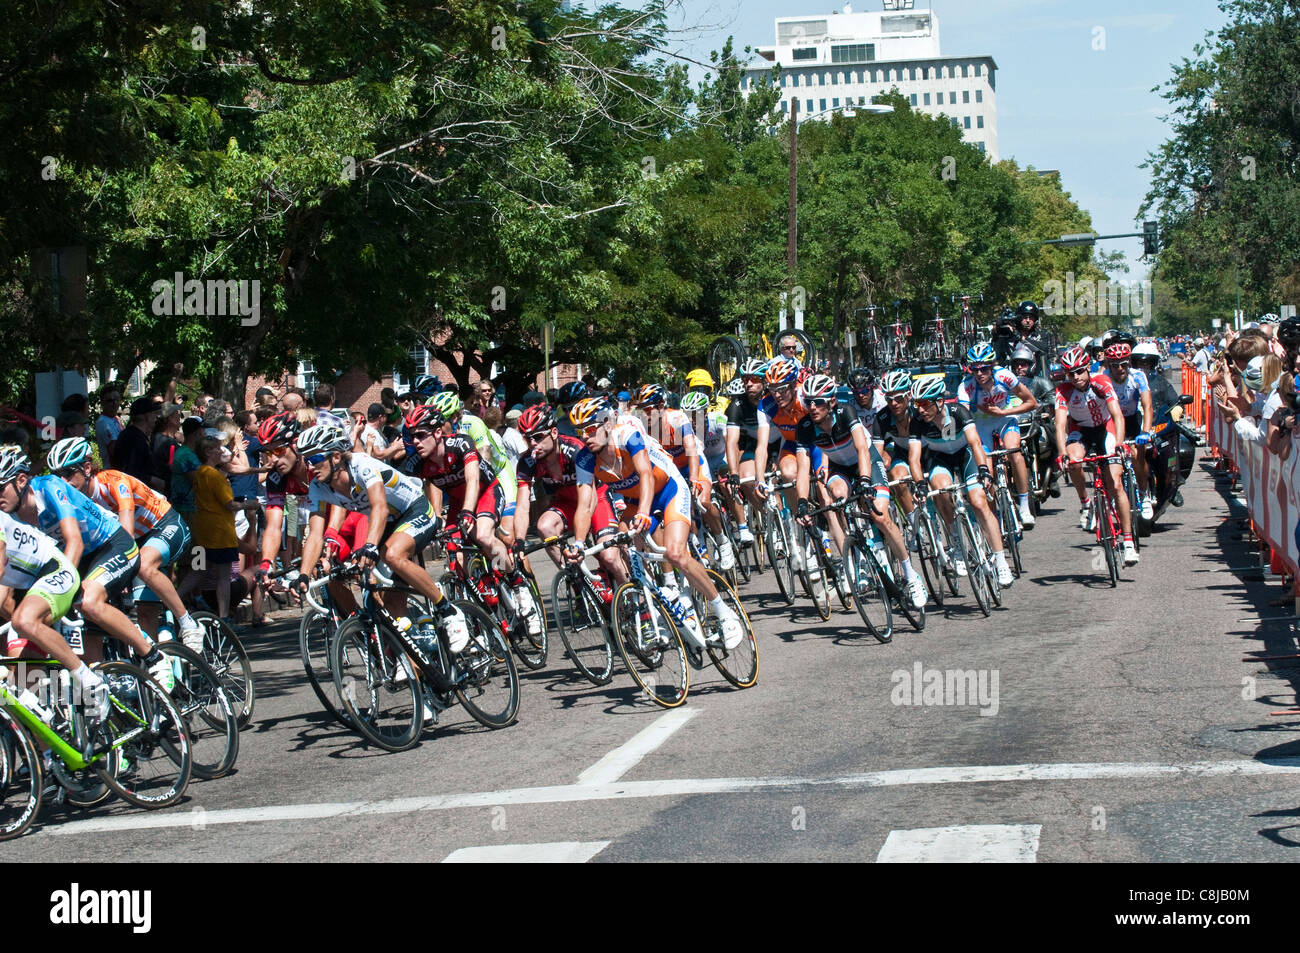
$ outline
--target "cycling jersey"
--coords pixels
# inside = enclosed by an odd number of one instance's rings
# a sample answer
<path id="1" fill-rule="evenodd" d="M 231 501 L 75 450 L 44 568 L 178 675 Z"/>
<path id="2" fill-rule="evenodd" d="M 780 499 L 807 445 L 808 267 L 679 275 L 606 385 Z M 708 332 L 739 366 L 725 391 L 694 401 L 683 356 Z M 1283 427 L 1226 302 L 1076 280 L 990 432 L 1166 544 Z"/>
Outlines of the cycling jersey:
<path id="1" fill-rule="evenodd" d="M 910 412 L 904 416 L 901 422 L 896 419 L 892 412 L 884 412 L 876 415 L 871 434 L 873 443 L 883 447 L 891 459 L 890 467 L 908 462 L 910 434 L 915 427 L 915 419 Z"/>
<path id="2" fill-rule="evenodd" d="M 711 411 L 706 413 L 705 424 L 705 435 L 703 441 L 703 451 L 705 458 L 711 465 L 725 463 L 725 449 L 727 421 L 727 414 L 716 411 Z"/>
<path id="3" fill-rule="evenodd" d="M 267 499 L 266 506 L 268 510 L 285 507 L 286 496 L 300 496 L 309 494 L 309 485 L 291 475 L 285 475 L 273 469 L 267 476 L 265 487 Z"/>
<path id="4" fill-rule="evenodd" d="M 801 393 L 796 390 L 792 404 L 785 410 L 779 408 L 774 397 L 770 395 L 763 398 L 757 409 L 759 424 L 765 423 L 778 430 L 785 443 L 791 445 L 796 441 L 796 433 L 799 423 L 807 415 L 807 409 L 803 402 Z M 783 452 L 787 449 L 783 445 Z"/>
<path id="5" fill-rule="evenodd" d="M 735 429 L 740 432 L 738 450 L 749 459 L 752 459 L 752 452 L 757 447 L 758 419 L 759 404 L 751 403 L 747 397 L 741 396 L 729 405 L 726 417 L 728 431 Z M 772 445 L 780 440 L 780 432 L 770 434 Z"/>
<path id="6" fill-rule="evenodd" d="M 889 404 L 882 391 L 877 388 L 872 393 L 872 397 L 868 405 L 864 407 L 857 403 L 856 399 L 852 399 L 851 407 L 864 427 L 870 432 L 878 416 Z"/>
<path id="7" fill-rule="evenodd" d="M 481 453 L 472 439 L 467 434 L 455 433 L 444 438 L 441 451 L 422 461 L 418 472 L 421 479 L 428 480 L 440 489 L 458 498 L 463 495 L 466 482 L 465 471 L 466 464 L 477 465 L 479 473 L 479 487 L 480 493 L 489 485 L 498 479 L 498 473 L 489 459 Z"/>
<path id="8" fill-rule="evenodd" d="M 423 497 L 423 486 L 418 479 L 405 476 L 389 466 L 364 454 L 352 453 L 345 465 L 349 478 L 348 494 L 339 493 L 319 480 L 313 480 L 309 487 L 309 509 L 316 515 L 326 515 L 330 505 L 337 505 L 354 512 L 370 512 L 368 489 L 377 484 L 383 486 L 387 505 L 387 514 L 390 518 L 401 514 Z"/>
<path id="9" fill-rule="evenodd" d="M 1125 417 L 1129 417 L 1139 412 L 1141 407 L 1140 394 L 1150 392 L 1149 382 L 1144 371 L 1131 367 L 1123 383 L 1116 382 L 1108 373 L 1104 375 L 1111 384 L 1121 407 L 1121 412 Z"/>
<path id="10" fill-rule="evenodd" d="M 1002 367 L 995 367 L 987 388 L 981 386 L 974 375 L 966 377 L 959 387 L 957 397 L 958 403 L 974 412 L 976 418 L 994 416 L 987 413 L 987 407 L 1006 408 L 1019 385 L 1019 378 L 1011 371 Z"/>
<path id="11" fill-rule="evenodd" d="M 515 480 L 515 472 L 501 438 L 478 417 L 463 411 L 456 426 L 456 432 L 470 437 L 478 449 L 480 457 L 484 457 L 504 484 L 508 476 L 512 490 Z"/>
<path id="12" fill-rule="evenodd" d="M 810 417 L 806 417 L 799 423 L 796 433 L 797 453 L 808 453 L 810 447 L 819 447 L 824 457 L 834 464 L 856 468 L 858 463 L 858 454 L 854 441 L 853 432 L 864 428 L 857 415 L 840 406 L 836 406 L 829 413 L 831 424 L 829 431 L 814 423 Z"/>
<path id="13" fill-rule="evenodd" d="M 1106 405 L 1108 401 L 1116 399 L 1116 393 L 1109 378 L 1099 375 L 1091 378 L 1089 387 L 1080 392 L 1073 384 L 1067 383 L 1058 386 L 1056 390 L 1056 409 L 1066 409 L 1072 422 L 1077 426 L 1088 427 L 1097 427 L 1104 426 L 1113 431 L 1114 427 L 1113 420 Z"/>
<path id="14" fill-rule="evenodd" d="M 92 477 L 89 484 L 94 500 L 107 509 L 115 513 L 121 512 L 123 502 L 129 501 L 134 513 L 135 537 L 139 537 L 152 530 L 171 509 L 170 503 L 161 495 L 134 477 L 118 471 L 104 470 Z"/>
<path id="15" fill-rule="evenodd" d="M 613 465 L 606 462 L 603 453 L 599 456 L 584 447 L 575 460 L 578 483 L 582 485 L 594 485 L 597 481 L 607 484 L 610 490 L 626 495 L 627 491 L 639 488 L 640 480 L 632 458 L 643 449 L 648 454 L 656 493 L 670 483 L 682 481 L 673 460 L 659 443 L 630 422 L 621 419 L 610 432 L 609 447 L 616 453 Z"/>
<path id="16" fill-rule="evenodd" d="M 558 435 L 557 440 L 557 451 L 544 460 L 535 460 L 531 454 L 520 455 L 516 473 L 519 486 L 531 486 L 536 482 L 553 501 L 576 502 L 578 477 L 575 461 L 585 449 L 583 442 L 577 438 Z"/>
<path id="17" fill-rule="evenodd" d="M 690 417 L 684 412 L 670 408 L 663 408 L 652 420 L 652 427 L 655 438 L 663 448 L 672 458 L 680 470 L 688 467 L 688 457 L 685 446 L 686 436 L 695 437 L 695 432 Z M 699 450 L 699 441 L 697 440 L 697 453 Z"/>
<path id="18" fill-rule="evenodd" d="M 928 470 L 937 465 L 950 469 L 963 467 L 971 457 L 967 436 L 968 431 L 975 428 L 975 422 L 969 410 L 961 404 L 941 406 L 941 411 L 932 422 L 926 422 L 917 414 L 913 414 L 910 429 L 909 445 L 919 443 L 923 449 L 922 457 L 924 469 Z"/>
<path id="19" fill-rule="evenodd" d="M 37 527 L 63 547 L 66 543 L 59 524 L 62 519 L 70 517 L 76 520 L 82 538 L 83 552 L 88 553 L 106 544 L 121 527 L 113 514 L 56 476 L 47 474 L 30 479 L 30 483 L 37 514 Z"/>

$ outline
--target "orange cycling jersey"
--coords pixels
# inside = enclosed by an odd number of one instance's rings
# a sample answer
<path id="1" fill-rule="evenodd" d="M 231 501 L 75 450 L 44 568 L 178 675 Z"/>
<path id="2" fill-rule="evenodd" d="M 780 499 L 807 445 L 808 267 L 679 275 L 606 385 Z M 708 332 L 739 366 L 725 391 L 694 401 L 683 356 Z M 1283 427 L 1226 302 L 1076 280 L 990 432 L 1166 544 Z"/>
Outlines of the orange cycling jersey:
<path id="1" fill-rule="evenodd" d="M 665 407 L 653 421 L 651 429 L 662 447 L 673 459 L 679 468 L 687 463 L 685 440 L 687 434 L 694 436 L 693 426 L 688 415 L 680 410 Z M 701 445 L 697 438 L 697 448 Z"/>
<path id="2" fill-rule="evenodd" d="M 802 394 L 796 389 L 793 402 L 787 409 L 781 409 L 773 396 L 769 395 L 762 400 L 757 409 L 757 418 L 760 425 L 765 422 L 777 429 L 786 443 L 795 443 L 799 423 L 807 414 L 807 408 L 804 404 Z"/>
<path id="3" fill-rule="evenodd" d="M 634 456 L 642 450 L 646 451 L 650 460 L 656 494 L 672 481 L 681 481 L 672 460 L 661 445 L 630 420 L 619 420 L 610 434 L 609 446 L 617 456 L 613 464 L 606 463 L 602 452 L 600 456 L 585 449 L 574 459 L 578 483 L 592 485 L 597 481 L 608 485 L 608 489 L 622 494 L 639 487 L 641 480 L 634 463 Z"/>
<path id="4" fill-rule="evenodd" d="M 134 510 L 134 536 L 138 538 L 151 531 L 162 518 L 171 511 L 171 505 L 163 496 L 137 479 L 120 471 L 104 470 L 92 477 L 88 486 L 89 494 L 93 500 L 116 515 L 122 511 L 128 502 Z"/>

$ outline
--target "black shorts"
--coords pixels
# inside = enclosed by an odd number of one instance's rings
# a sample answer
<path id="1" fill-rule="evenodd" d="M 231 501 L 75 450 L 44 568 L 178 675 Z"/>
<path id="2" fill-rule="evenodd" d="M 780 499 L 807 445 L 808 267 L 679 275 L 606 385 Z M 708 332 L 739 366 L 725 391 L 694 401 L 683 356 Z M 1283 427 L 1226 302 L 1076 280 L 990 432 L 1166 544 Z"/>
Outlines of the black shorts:
<path id="1" fill-rule="evenodd" d="M 1132 440 L 1141 432 L 1142 414 L 1140 410 L 1132 414 L 1124 417 L 1125 429 L 1125 436 L 1126 440 Z"/>
<path id="2" fill-rule="evenodd" d="M 423 497 L 413 503 L 402 513 L 387 521 L 381 543 L 386 542 L 393 533 L 400 532 L 410 536 L 414 539 L 417 553 L 430 542 L 441 526 L 441 522 L 434 513 L 431 502 Z"/>
<path id="3" fill-rule="evenodd" d="M 1087 456 L 1109 455 L 1115 453 L 1115 436 L 1106 425 L 1091 427 L 1080 426 L 1076 424 L 1071 430 L 1068 436 L 1067 443 L 1081 443 Z"/>
<path id="4" fill-rule="evenodd" d="M 83 583 L 95 582 L 103 586 L 110 596 L 120 595 L 132 581 L 139 566 L 139 553 L 136 543 L 124 529 L 119 527 L 108 541 L 93 551 L 83 555 L 78 567 Z"/>

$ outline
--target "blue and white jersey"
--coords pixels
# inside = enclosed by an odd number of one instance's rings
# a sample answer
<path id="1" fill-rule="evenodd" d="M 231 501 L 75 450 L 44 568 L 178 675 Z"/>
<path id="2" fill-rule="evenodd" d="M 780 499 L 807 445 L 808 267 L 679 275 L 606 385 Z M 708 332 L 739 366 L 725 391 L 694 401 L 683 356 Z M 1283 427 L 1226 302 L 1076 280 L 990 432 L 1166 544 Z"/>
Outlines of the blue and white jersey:
<path id="1" fill-rule="evenodd" d="M 1150 391 L 1149 382 L 1144 371 L 1134 368 L 1130 368 L 1126 380 L 1122 383 L 1110 378 L 1123 415 L 1130 416 L 1141 411 L 1140 395 Z"/>
<path id="2" fill-rule="evenodd" d="M 107 543 L 122 527 L 115 515 L 74 488 L 57 476 L 46 474 L 31 479 L 30 486 L 36 506 L 38 528 L 62 546 L 66 545 L 60 525 L 64 518 L 74 518 L 78 525 L 84 552 L 89 553 Z"/>
<path id="3" fill-rule="evenodd" d="M 1002 367 L 994 367 L 988 388 L 981 387 L 974 375 L 966 377 L 958 388 L 957 402 L 978 417 L 990 417 L 985 408 L 991 407 L 1006 408 L 1020 383 L 1018 377 L 1011 371 Z"/>

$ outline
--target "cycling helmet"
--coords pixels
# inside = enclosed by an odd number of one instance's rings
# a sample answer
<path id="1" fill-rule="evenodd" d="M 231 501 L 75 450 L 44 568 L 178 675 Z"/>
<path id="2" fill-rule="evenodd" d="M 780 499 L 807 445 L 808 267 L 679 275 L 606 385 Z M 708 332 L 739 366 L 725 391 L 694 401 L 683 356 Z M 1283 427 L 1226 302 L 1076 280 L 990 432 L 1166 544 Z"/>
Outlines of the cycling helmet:
<path id="1" fill-rule="evenodd" d="M 321 454 L 350 451 L 353 444 L 348 434 L 340 428 L 327 424 L 319 424 L 307 428 L 300 433 L 295 442 L 295 448 L 300 457 L 309 458 Z"/>
<path id="2" fill-rule="evenodd" d="M 1137 344 L 1137 339 L 1130 331 L 1121 330 L 1111 337 L 1107 346 L 1111 346 L 1115 344 L 1127 344 L 1132 350 Z"/>
<path id="3" fill-rule="evenodd" d="M 744 392 L 744 381 L 742 377 L 738 376 L 730 381 L 724 390 L 725 395 L 733 398 L 743 396 Z"/>
<path id="4" fill-rule="evenodd" d="M 1014 350 L 1010 358 L 1010 363 L 1026 362 L 1033 363 L 1036 359 L 1036 355 L 1034 351 L 1025 344 L 1020 344 Z"/>
<path id="5" fill-rule="evenodd" d="M 583 381 L 579 380 L 566 384 L 559 389 L 557 403 L 567 406 L 589 397 L 589 389 Z"/>
<path id="6" fill-rule="evenodd" d="M 716 387 L 715 382 L 710 372 L 702 368 L 698 368 L 690 371 L 686 376 L 685 380 L 687 387 L 697 387 L 702 386 L 712 389 Z"/>
<path id="7" fill-rule="evenodd" d="M 635 401 L 637 407 L 643 408 L 660 406 L 664 406 L 667 400 L 667 391 L 663 386 L 656 384 L 646 384 L 638 391 Z"/>
<path id="8" fill-rule="evenodd" d="M 765 374 L 766 383 L 770 387 L 779 387 L 793 383 L 799 376 L 800 368 L 797 363 L 785 358 L 775 358 L 768 364 Z"/>
<path id="9" fill-rule="evenodd" d="M 1023 300 L 1016 309 L 1017 316 L 1022 320 L 1026 318 L 1031 318 L 1036 323 L 1041 319 L 1041 312 L 1039 307 L 1033 300 Z"/>
<path id="10" fill-rule="evenodd" d="M 912 398 L 919 400 L 942 401 L 946 395 L 946 384 L 943 375 L 922 377 L 914 381 L 912 387 Z"/>
<path id="11" fill-rule="evenodd" d="M 1242 383 L 1252 391 L 1258 392 L 1262 390 L 1264 385 L 1263 376 L 1263 356 L 1256 356 L 1250 360 L 1241 374 Z"/>
<path id="12" fill-rule="evenodd" d="M 78 467 L 91 457 L 92 451 L 88 441 L 80 437 L 71 437 L 60 440 L 54 444 L 47 456 L 47 465 L 51 472 L 57 473 L 61 471 L 70 470 Z"/>
<path id="13" fill-rule="evenodd" d="M 433 396 L 439 393 L 443 390 L 442 382 L 434 375 L 423 374 L 416 377 L 412 384 L 411 391 L 417 395 L 425 397 Z"/>
<path id="14" fill-rule="evenodd" d="M 887 373 L 881 380 L 881 388 L 885 394 L 910 393 L 913 382 L 910 374 L 905 369 L 896 369 Z"/>
<path id="15" fill-rule="evenodd" d="M 434 404 L 427 404 L 413 407 L 404 418 L 405 429 L 409 432 L 422 428 L 436 429 L 446 423 L 446 418 L 442 411 Z"/>
<path id="16" fill-rule="evenodd" d="M 569 411 L 569 418 L 574 427 L 580 429 L 602 423 L 613 418 L 614 413 L 607 403 L 595 398 L 582 398 Z"/>
<path id="17" fill-rule="evenodd" d="M 862 367 L 851 370 L 847 382 L 851 390 L 855 392 L 864 392 L 874 390 L 877 383 L 876 375 L 869 368 Z"/>
<path id="18" fill-rule="evenodd" d="M 1092 343 L 1094 339 L 1090 336 L 1084 335 L 1079 341 L 1077 347 L 1086 350 Z"/>
<path id="19" fill-rule="evenodd" d="M 1120 333 L 1117 329 L 1108 329 L 1102 334 L 1098 340 L 1103 349 L 1109 346 Z"/>
<path id="20" fill-rule="evenodd" d="M 0 487 L 14 480 L 20 473 L 30 473 L 30 463 L 26 454 L 19 445 L 5 445 L 0 447 Z"/>
<path id="21" fill-rule="evenodd" d="M 1060 364 L 1063 370 L 1067 372 L 1090 367 L 1091 361 L 1090 357 L 1082 347 L 1076 346 L 1066 350 L 1060 357 Z"/>
<path id="22" fill-rule="evenodd" d="M 1132 351 L 1131 347 L 1126 343 L 1111 343 L 1105 350 L 1104 354 L 1106 361 L 1111 362 L 1126 361 L 1130 358 Z"/>
<path id="23" fill-rule="evenodd" d="M 462 403 L 458 394 L 453 390 L 445 390 L 436 394 L 427 401 L 425 406 L 434 407 L 447 421 L 462 410 Z"/>
<path id="24" fill-rule="evenodd" d="M 838 386 L 833 378 L 825 375 L 813 375 L 803 382 L 801 389 L 805 400 L 822 399 L 833 399 Z"/>
<path id="25" fill-rule="evenodd" d="M 983 364 L 993 364 L 996 360 L 996 355 L 991 345 L 986 342 L 978 342 L 969 348 L 966 355 L 968 363 L 972 365 Z"/>
<path id="26" fill-rule="evenodd" d="M 738 378 L 751 377 L 764 377 L 768 364 L 768 362 L 755 358 L 750 358 L 744 362 L 738 373 Z"/>
<path id="27" fill-rule="evenodd" d="M 682 396 L 680 403 L 680 409 L 685 412 L 690 413 L 696 413 L 702 411 L 707 411 L 709 404 L 709 398 L 707 394 L 699 391 L 693 391 Z"/>
<path id="28" fill-rule="evenodd" d="M 1151 342 L 1145 342 L 1132 349 L 1131 356 L 1131 360 L 1136 361 L 1150 361 L 1154 364 L 1159 362 L 1160 358 L 1159 350 L 1155 344 Z"/>
<path id="29" fill-rule="evenodd" d="M 521 434 L 528 436 L 549 430 L 557 425 L 554 411 L 549 405 L 544 403 L 534 405 L 523 411 L 518 421 L 518 429 Z"/>
<path id="30" fill-rule="evenodd" d="M 301 430 L 301 426 L 295 413 L 289 412 L 282 412 L 266 419 L 259 425 L 257 436 L 262 449 L 270 449 L 286 443 L 291 443 Z"/>

